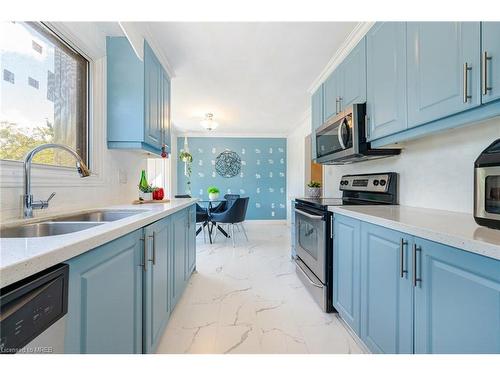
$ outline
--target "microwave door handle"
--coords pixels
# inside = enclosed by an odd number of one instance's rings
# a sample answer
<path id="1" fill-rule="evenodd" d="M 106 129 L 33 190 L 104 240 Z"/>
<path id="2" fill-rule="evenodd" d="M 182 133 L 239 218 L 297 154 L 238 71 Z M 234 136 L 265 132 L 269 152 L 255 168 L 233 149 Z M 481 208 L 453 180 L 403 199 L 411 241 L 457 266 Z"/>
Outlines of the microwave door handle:
<path id="1" fill-rule="evenodd" d="M 295 212 L 312 219 L 317 220 L 323 220 L 323 216 L 317 215 L 313 215 L 298 209 L 295 209 Z"/>
<path id="2" fill-rule="evenodd" d="M 339 143 L 341 146 L 344 151 L 346 149 L 346 145 L 344 143 L 342 136 L 342 128 L 346 125 L 345 120 L 342 120 L 341 124 L 338 126 L 338 130 L 337 134 Z"/>

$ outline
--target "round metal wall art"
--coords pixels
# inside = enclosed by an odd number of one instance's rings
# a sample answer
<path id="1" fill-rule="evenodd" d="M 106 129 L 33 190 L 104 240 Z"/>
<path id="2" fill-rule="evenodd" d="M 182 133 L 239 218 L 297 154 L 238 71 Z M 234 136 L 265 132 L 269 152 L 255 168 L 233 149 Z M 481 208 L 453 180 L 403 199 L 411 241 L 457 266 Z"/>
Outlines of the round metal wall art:
<path id="1" fill-rule="evenodd" d="M 225 178 L 230 178 L 235 176 L 239 174 L 241 170 L 241 159 L 239 155 L 234 151 L 226 150 L 219 154 L 216 158 L 215 165 L 215 169 L 217 173 L 221 176 Z"/>

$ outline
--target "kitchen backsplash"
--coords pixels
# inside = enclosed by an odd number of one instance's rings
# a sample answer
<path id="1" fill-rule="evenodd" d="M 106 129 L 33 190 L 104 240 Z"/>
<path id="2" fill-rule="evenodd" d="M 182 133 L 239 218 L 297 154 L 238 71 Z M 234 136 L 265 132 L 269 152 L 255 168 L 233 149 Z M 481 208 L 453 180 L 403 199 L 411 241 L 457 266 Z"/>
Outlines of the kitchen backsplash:
<path id="1" fill-rule="evenodd" d="M 191 196 L 208 199 L 207 188 L 211 186 L 219 187 L 221 198 L 226 192 L 250 197 L 247 215 L 247 219 L 274 220 L 286 218 L 286 138 L 243 138 L 221 137 L 188 137 L 189 150 L 193 157 L 191 181 Z M 217 173 L 215 166 L 217 156 L 227 150 L 235 152 L 241 160 L 241 170 L 234 177 L 226 178 Z M 178 195 L 187 193 L 187 181 L 184 162 L 178 160 L 177 177 L 178 184 L 177 189 Z M 178 153 L 184 148 L 184 137 L 179 137 L 177 141 Z"/>
<path id="2" fill-rule="evenodd" d="M 483 149 L 496 139 L 500 138 L 500 117 L 482 122 L 405 143 L 404 148 L 400 156 L 342 166 L 325 166 L 324 176 L 325 196 L 338 197 L 340 193 L 338 188 L 340 179 L 343 174 L 360 173 L 368 173 L 392 171 L 399 173 L 400 177 L 400 204 L 417 207 L 431 208 L 471 213 L 473 209 L 473 172 L 474 162 Z"/>

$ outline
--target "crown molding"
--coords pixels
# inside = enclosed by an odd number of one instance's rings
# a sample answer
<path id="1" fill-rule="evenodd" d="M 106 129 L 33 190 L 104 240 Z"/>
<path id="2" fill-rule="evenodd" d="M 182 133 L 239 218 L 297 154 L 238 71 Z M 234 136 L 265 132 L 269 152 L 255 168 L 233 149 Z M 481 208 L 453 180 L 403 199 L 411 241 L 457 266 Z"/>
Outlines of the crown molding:
<path id="1" fill-rule="evenodd" d="M 375 22 L 359 22 L 344 41 L 334 55 L 330 60 L 317 78 L 313 82 L 307 91 L 311 94 L 314 93 L 321 84 L 338 66 L 365 35 Z"/>

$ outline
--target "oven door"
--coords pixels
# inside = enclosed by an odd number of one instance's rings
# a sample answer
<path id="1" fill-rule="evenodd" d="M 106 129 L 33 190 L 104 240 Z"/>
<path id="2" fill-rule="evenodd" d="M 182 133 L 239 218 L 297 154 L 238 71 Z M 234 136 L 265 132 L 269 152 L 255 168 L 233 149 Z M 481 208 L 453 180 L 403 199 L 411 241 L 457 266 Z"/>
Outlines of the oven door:
<path id="1" fill-rule="evenodd" d="M 295 211 L 295 242 L 297 255 L 302 261 L 316 276 L 323 284 L 326 284 L 325 271 L 325 266 L 326 246 L 325 242 L 326 230 L 326 219 L 324 214 L 305 208 L 296 206 Z"/>
<path id="2" fill-rule="evenodd" d="M 500 221 L 500 166 L 479 168 L 475 170 L 476 174 L 475 179 L 475 216 L 482 218 L 496 220 Z"/>

